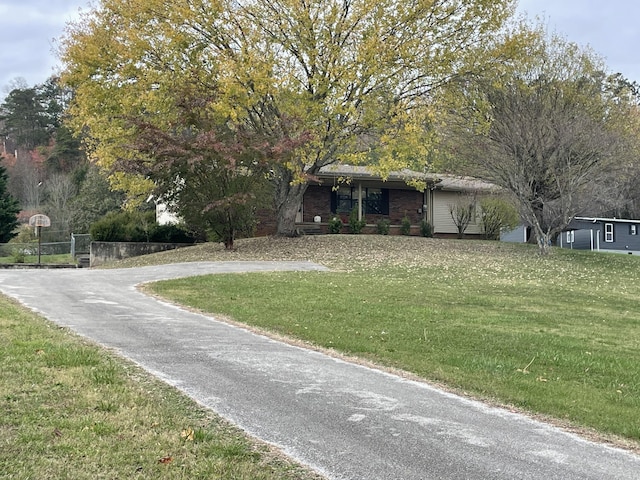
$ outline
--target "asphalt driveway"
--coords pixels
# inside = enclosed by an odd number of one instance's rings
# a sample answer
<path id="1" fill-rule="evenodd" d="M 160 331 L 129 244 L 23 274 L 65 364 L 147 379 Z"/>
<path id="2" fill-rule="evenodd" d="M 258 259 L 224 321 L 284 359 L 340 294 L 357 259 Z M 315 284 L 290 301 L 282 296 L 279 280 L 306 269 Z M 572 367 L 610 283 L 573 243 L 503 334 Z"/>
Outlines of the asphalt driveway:
<path id="1" fill-rule="evenodd" d="M 285 270 L 323 270 L 322 266 L 301 262 L 206 262 L 116 270 L 0 270 L 0 292 L 14 298 L 53 321 L 120 353 L 246 430 L 250 434 L 280 447 L 285 453 L 332 479 L 559 479 L 563 480 L 640 479 L 640 456 L 593 442 L 528 418 L 444 392 L 425 384 L 332 358 L 321 353 L 288 345 L 148 297 L 135 288 L 141 282 L 209 273 Z"/>

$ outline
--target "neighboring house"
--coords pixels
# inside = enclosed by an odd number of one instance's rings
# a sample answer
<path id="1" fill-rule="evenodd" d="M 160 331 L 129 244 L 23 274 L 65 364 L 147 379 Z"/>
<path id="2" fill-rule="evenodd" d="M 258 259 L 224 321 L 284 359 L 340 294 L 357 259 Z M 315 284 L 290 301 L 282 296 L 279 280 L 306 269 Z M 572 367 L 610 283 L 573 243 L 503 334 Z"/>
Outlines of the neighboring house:
<path id="1" fill-rule="evenodd" d="M 521 224 L 512 230 L 505 231 L 501 232 L 500 237 L 500 241 L 511 243 L 527 243 L 529 239 L 530 235 L 530 230 L 526 225 Z"/>
<path id="2" fill-rule="evenodd" d="M 391 233 L 398 233 L 404 217 L 408 217 L 412 227 L 412 234 L 419 234 L 422 221 L 430 222 L 434 236 L 456 236 L 457 228 L 450 214 L 450 206 L 460 202 L 476 205 L 479 196 L 490 193 L 496 189 L 494 185 L 467 177 L 458 177 L 449 175 L 425 174 L 407 171 L 392 172 L 385 181 L 364 166 L 332 165 L 322 169 L 317 176 L 317 181 L 310 184 L 305 194 L 302 207 L 297 220 L 302 231 L 326 230 L 327 223 L 333 216 L 339 216 L 347 225 L 350 212 L 355 208 L 360 218 L 364 218 L 368 226 L 368 231 L 375 232 L 376 224 L 382 219 L 388 219 L 391 223 Z M 465 231 L 465 235 L 481 235 L 480 212 L 474 211 L 472 220 Z M 412 180 L 423 181 L 427 187 L 422 193 L 410 184 Z"/>
<path id="3" fill-rule="evenodd" d="M 596 251 L 633 254 L 640 254 L 640 220 L 630 220 L 611 218 L 587 217 L 575 217 L 570 223 L 565 231 L 561 234 L 556 243 L 560 248 L 589 250 Z"/>
<path id="4" fill-rule="evenodd" d="M 156 222 L 160 225 L 177 225 L 181 223 L 180 217 L 169 209 L 167 205 L 164 202 L 160 201 L 156 203 Z"/>

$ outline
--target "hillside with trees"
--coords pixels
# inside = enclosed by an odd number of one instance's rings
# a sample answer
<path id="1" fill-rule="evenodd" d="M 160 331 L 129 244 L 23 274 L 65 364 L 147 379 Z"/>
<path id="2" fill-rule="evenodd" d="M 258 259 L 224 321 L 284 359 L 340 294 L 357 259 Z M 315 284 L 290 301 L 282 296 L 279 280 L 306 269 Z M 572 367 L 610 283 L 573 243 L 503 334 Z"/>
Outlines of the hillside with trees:
<path id="1" fill-rule="evenodd" d="M 110 211 L 120 208 L 123 199 L 122 195 L 112 192 L 104 176 L 100 174 L 97 167 L 88 162 L 79 137 L 74 135 L 64 123 L 64 117 L 72 94 L 70 90 L 62 87 L 55 76 L 43 84 L 30 87 L 19 81 L 0 106 L 0 136 L 4 139 L 1 164 L 6 171 L 6 191 L 17 203 L 21 221 L 25 223 L 32 214 L 43 213 L 51 218 L 53 228 L 43 230 L 43 234 L 50 241 L 68 241 L 71 233 L 86 233 L 93 222 Z"/>

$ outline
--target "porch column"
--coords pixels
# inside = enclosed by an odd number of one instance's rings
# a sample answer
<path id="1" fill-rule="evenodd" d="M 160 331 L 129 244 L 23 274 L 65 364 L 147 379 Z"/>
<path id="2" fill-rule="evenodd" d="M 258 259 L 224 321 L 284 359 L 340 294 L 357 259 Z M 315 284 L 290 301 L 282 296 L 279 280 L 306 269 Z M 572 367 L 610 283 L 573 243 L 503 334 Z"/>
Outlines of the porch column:
<path id="1" fill-rule="evenodd" d="M 422 218 L 424 222 L 425 221 L 428 222 L 429 220 L 428 210 L 430 202 L 428 202 L 428 197 L 429 187 L 427 186 L 423 192 Z"/>
<path id="2" fill-rule="evenodd" d="M 362 215 L 363 211 L 362 206 L 362 187 L 361 183 L 358 183 L 358 220 L 361 221 L 362 219 Z"/>
<path id="3" fill-rule="evenodd" d="M 426 193 L 426 205 L 427 203 L 426 220 L 432 225 L 432 230 L 435 234 L 436 228 L 434 216 L 434 188 L 429 188 L 425 191 Z"/>

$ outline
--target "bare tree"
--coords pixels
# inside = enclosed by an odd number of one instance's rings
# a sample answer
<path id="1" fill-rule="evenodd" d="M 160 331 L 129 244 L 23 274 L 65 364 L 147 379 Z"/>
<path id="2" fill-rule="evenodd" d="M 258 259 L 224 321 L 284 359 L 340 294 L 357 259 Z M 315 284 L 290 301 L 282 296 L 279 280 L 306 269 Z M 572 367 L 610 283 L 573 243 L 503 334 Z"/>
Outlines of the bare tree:
<path id="1" fill-rule="evenodd" d="M 43 195 L 42 183 L 44 178 L 41 166 L 34 160 L 29 152 L 22 150 L 18 150 L 14 165 L 9 171 L 9 188 L 12 194 L 20 203 L 23 208 L 29 210 L 38 210 L 41 206 Z"/>
<path id="2" fill-rule="evenodd" d="M 504 72 L 500 78 L 475 79 L 465 84 L 463 94 L 467 102 L 454 129 L 457 152 L 470 161 L 468 172 L 495 183 L 513 195 L 522 218 L 532 229 L 541 254 L 546 254 L 553 238 L 581 211 L 584 194 L 613 161 L 622 144 L 620 113 L 622 109 L 607 92 L 606 76 L 596 68 L 588 55 L 560 42 L 550 46 L 550 51 L 533 67 L 519 71 Z"/>
<path id="3" fill-rule="evenodd" d="M 456 202 L 449 205 L 448 208 L 450 215 L 457 229 L 457 237 L 460 239 L 464 237 L 464 233 L 471 222 L 475 220 L 476 212 L 476 200 L 475 195 L 463 195 Z"/>
<path id="4" fill-rule="evenodd" d="M 68 238 L 71 232 L 71 223 L 74 216 L 73 205 L 72 201 L 76 194 L 76 188 L 70 176 L 65 174 L 57 174 L 52 176 L 47 180 L 46 185 L 47 200 L 46 209 L 48 215 L 52 221 L 52 225 L 57 233 L 56 240 L 64 239 Z"/>
<path id="5" fill-rule="evenodd" d="M 492 125 L 488 135 L 479 142 L 479 150 L 485 154 L 484 167 L 492 180 L 512 192 L 518 201 L 521 215 L 533 228 L 541 253 L 545 253 L 552 238 L 564 228 L 580 208 L 579 197 L 598 172 L 607 162 L 614 150 L 616 136 L 608 131 L 602 120 L 592 118 L 579 103 L 575 103 L 558 87 L 541 79 L 537 85 L 514 85 L 491 92 L 488 97 L 494 108 Z"/>

